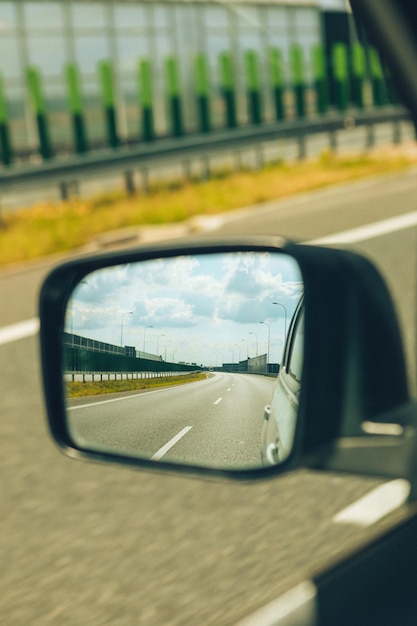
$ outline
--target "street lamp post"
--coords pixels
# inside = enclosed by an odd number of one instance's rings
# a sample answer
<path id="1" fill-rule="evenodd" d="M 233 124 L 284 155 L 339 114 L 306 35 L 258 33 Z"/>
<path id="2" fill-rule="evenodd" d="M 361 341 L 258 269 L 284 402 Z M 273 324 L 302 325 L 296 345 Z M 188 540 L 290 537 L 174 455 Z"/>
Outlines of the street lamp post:
<path id="1" fill-rule="evenodd" d="M 284 309 L 285 316 L 284 319 L 284 343 L 285 343 L 287 332 L 287 308 L 282 304 L 278 302 L 272 302 L 272 304 L 280 306 Z"/>
<path id="2" fill-rule="evenodd" d="M 248 341 L 245 339 L 241 339 L 242 343 L 244 341 L 246 344 L 246 361 L 248 358 Z"/>
<path id="3" fill-rule="evenodd" d="M 172 347 L 172 343 L 173 342 L 169 341 L 165 343 L 165 357 L 164 359 L 166 363 L 167 357 L 167 345 L 170 344 L 171 344 Z"/>
<path id="4" fill-rule="evenodd" d="M 267 325 L 268 329 L 268 337 L 267 354 L 267 364 L 269 364 L 270 358 L 270 324 L 264 321 L 263 321 L 259 323 L 262 324 Z"/>
<path id="5" fill-rule="evenodd" d="M 258 335 L 257 333 L 250 331 L 249 334 L 252 334 L 256 336 L 256 356 L 258 356 L 259 352 L 259 348 Z"/>
<path id="6" fill-rule="evenodd" d="M 124 318 L 126 315 L 130 315 L 134 313 L 131 311 L 122 314 L 121 327 L 121 333 L 120 344 L 122 348 L 123 346 L 123 330 Z"/>
<path id="7" fill-rule="evenodd" d="M 143 353 L 145 353 L 146 339 L 146 332 L 148 328 L 153 328 L 153 326 L 151 325 L 146 327 L 145 327 L 144 331 L 143 344 Z"/>
<path id="8" fill-rule="evenodd" d="M 158 334 L 157 345 L 157 353 L 159 356 L 159 342 L 161 337 L 165 337 L 165 334 L 160 334 L 159 336 Z"/>

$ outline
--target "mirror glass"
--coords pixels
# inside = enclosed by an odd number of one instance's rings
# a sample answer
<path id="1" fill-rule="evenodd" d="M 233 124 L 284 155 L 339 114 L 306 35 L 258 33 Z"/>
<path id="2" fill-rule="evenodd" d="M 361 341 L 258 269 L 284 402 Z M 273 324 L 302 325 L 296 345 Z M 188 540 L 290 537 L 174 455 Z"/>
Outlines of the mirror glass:
<path id="1" fill-rule="evenodd" d="M 302 363 L 303 334 L 293 332 L 304 284 L 298 264 L 287 254 L 250 251 L 167 257 L 104 268 L 87 275 L 74 290 L 67 306 L 64 337 L 64 380 L 66 392 L 68 427 L 74 442 L 80 447 L 161 461 L 226 469 L 251 468 L 278 463 L 290 453 L 297 412 L 297 391 Z M 285 437 L 285 446 L 281 446 L 281 430 Z"/>

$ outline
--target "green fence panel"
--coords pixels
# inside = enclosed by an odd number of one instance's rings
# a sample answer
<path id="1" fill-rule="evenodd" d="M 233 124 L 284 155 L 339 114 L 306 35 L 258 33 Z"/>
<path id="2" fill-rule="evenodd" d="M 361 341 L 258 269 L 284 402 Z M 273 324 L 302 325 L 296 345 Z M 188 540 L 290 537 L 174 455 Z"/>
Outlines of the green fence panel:
<path id="1" fill-rule="evenodd" d="M 364 104 L 364 89 L 366 74 L 366 60 L 365 51 L 362 45 L 356 42 L 352 47 L 352 99 L 355 105 L 359 108 L 363 108 Z"/>
<path id="2" fill-rule="evenodd" d="M 79 71 L 77 65 L 74 63 L 68 63 L 65 67 L 65 75 L 67 84 L 68 102 L 70 112 L 72 117 L 72 121 L 74 137 L 75 149 L 77 153 L 85 153 L 88 149 L 84 116 L 84 110 L 81 89 Z"/>
<path id="3" fill-rule="evenodd" d="M 292 80 L 295 97 L 295 106 L 297 117 L 304 117 L 306 112 L 305 105 L 305 95 L 306 89 L 304 56 L 302 47 L 297 44 L 293 44 L 290 49 L 290 63 Z"/>
<path id="4" fill-rule="evenodd" d="M 147 359 L 96 351 L 66 345 L 64 352 L 64 368 L 66 371 L 77 372 L 101 373 L 110 372 L 158 372 L 181 371 L 195 371 L 196 367 L 189 365 Z"/>
<path id="5" fill-rule="evenodd" d="M 275 115 L 277 120 L 281 120 L 285 118 L 284 105 L 284 87 L 283 56 L 281 50 L 274 48 L 270 48 L 268 52 L 269 62 L 269 69 L 270 83 L 272 88 L 275 110 Z"/>
<path id="6" fill-rule="evenodd" d="M 317 112 L 323 114 L 328 110 L 329 102 L 329 92 L 327 76 L 326 58 L 324 48 L 322 45 L 317 45 L 312 47 L 312 58 L 314 82 L 316 92 Z"/>
<path id="7" fill-rule="evenodd" d="M 13 160 L 9 125 L 8 110 L 3 80 L 0 76 L 0 140 L 2 160 L 3 164 L 7 166 L 11 164 Z"/>
<path id="8" fill-rule="evenodd" d="M 155 136 L 154 125 L 153 95 L 152 80 L 152 67 L 150 61 L 144 58 L 139 61 L 138 68 L 139 101 L 142 111 L 142 134 L 145 141 L 149 141 L 153 140 Z"/>
<path id="9" fill-rule="evenodd" d="M 341 111 L 345 111 L 348 107 L 350 94 L 349 81 L 348 53 L 346 44 L 342 43 L 337 43 L 333 46 L 332 53 L 333 76 L 335 81 L 337 97 L 337 106 Z"/>
<path id="10" fill-rule="evenodd" d="M 372 85 L 373 101 L 375 106 L 381 106 L 387 103 L 386 91 L 385 90 L 384 75 L 381 61 L 378 53 L 376 49 L 370 46 L 369 51 L 369 56 L 370 70 Z"/>
<path id="11" fill-rule="evenodd" d="M 220 82 L 225 105 L 226 123 L 227 127 L 232 128 L 237 126 L 237 111 L 236 102 L 235 85 L 233 71 L 233 64 L 231 56 L 229 52 L 226 51 L 219 54 Z"/>
<path id="12" fill-rule="evenodd" d="M 109 145 L 113 148 L 118 147 L 120 142 L 118 134 L 117 125 L 115 102 L 113 69 L 111 62 L 107 60 L 103 60 L 98 65 L 101 88 L 102 101 L 105 114 L 107 138 Z"/>
<path id="13" fill-rule="evenodd" d="M 195 63 L 195 78 L 197 102 L 199 117 L 200 130 L 203 132 L 210 132 L 211 128 L 210 96 L 210 86 L 208 60 L 205 54 L 200 53 L 196 56 Z"/>
<path id="14" fill-rule="evenodd" d="M 179 72 L 176 58 L 170 57 L 165 60 L 166 79 L 167 91 L 170 110 L 172 134 L 175 136 L 180 136 L 184 134 L 182 112 L 182 108 Z"/>
<path id="15" fill-rule="evenodd" d="M 53 156 L 53 152 L 49 134 L 48 119 L 47 121 L 46 107 L 42 89 L 41 78 L 39 71 L 36 67 L 29 67 L 27 70 L 27 81 L 29 92 L 36 118 L 39 141 L 39 150 L 42 158 L 47 159 L 51 158 Z"/>
<path id="16" fill-rule="evenodd" d="M 262 123 L 262 115 L 261 92 L 259 60 L 257 54 L 254 50 L 247 50 L 245 53 L 245 62 L 247 86 L 249 120 L 253 124 L 258 124 Z"/>

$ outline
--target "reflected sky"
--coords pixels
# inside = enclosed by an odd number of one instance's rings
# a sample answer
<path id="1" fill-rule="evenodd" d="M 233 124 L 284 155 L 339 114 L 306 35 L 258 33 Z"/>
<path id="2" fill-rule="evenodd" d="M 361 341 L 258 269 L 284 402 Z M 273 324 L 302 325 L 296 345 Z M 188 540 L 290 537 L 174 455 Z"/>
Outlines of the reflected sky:
<path id="1" fill-rule="evenodd" d="M 176 257 L 118 266 L 97 271 L 87 276 L 75 291 L 68 308 L 66 330 L 82 336 L 117 345 L 135 346 L 136 350 L 161 355 L 165 360 L 190 362 L 212 366 L 219 365 L 223 362 L 234 362 L 270 352 L 270 362 L 278 362 L 282 351 L 285 331 L 302 291 L 302 279 L 297 263 L 287 255 L 249 252 Z"/>

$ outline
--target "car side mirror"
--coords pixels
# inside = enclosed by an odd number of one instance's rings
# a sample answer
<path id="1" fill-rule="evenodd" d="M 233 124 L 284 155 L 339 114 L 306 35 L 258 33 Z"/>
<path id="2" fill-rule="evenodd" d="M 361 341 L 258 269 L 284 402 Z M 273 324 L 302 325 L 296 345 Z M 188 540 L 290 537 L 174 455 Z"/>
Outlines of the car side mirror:
<path id="1" fill-rule="evenodd" d="M 58 444 L 71 456 L 160 469 L 251 479 L 303 466 L 355 470 L 386 475 L 405 475 L 408 470 L 414 414 L 409 398 L 400 335 L 391 300 L 381 277 L 367 260 L 350 252 L 285 243 L 281 239 L 254 239 L 242 242 L 189 244 L 142 249 L 72 261 L 55 269 L 45 281 L 40 299 L 41 343 L 45 395 L 51 432 Z"/>

